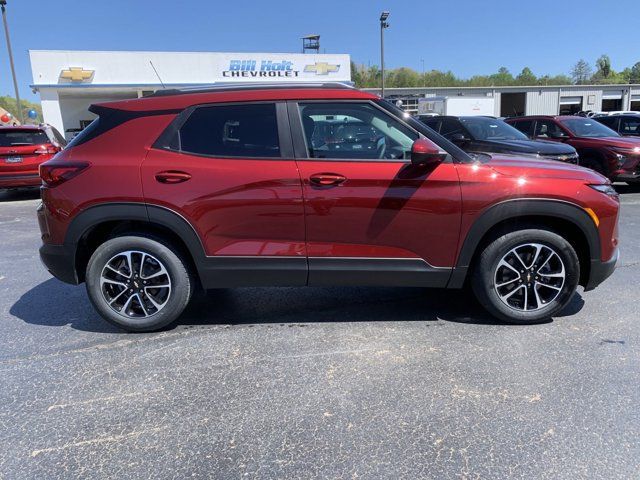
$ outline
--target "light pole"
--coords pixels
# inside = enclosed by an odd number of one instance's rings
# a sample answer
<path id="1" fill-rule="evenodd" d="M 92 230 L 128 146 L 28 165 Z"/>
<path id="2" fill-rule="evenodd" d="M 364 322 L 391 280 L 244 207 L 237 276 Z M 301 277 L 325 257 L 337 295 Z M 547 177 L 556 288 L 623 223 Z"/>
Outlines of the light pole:
<path id="1" fill-rule="evenodd" d="M 389 27 L 389 23 L 386 21 L 390 13 L 387 11 L 382 11 L 380 18 L 380 29 L 381 51 L 381 98 L 384 98 L 385 79 L 384 58 L 384 30 Z"/>
<path id="2" fill-rule="evenodd" d="M 422 74 L 423 86 L 426 86 L 425 69 L 425 63 L 424 59 L 421 59 L 422 69 Z"/>
<path id="3" fill-rule="evenodd" d="M 21 123 L 24 124 L 24 118 L 20 99 L 13 58 L 10 40 L 8 25 L 6 17 L 6 0 L 0 0 L 0 7 L 2 14 L 8 52 L 14 87 L 15 92 L 18 111 L 18 115 Z"/>

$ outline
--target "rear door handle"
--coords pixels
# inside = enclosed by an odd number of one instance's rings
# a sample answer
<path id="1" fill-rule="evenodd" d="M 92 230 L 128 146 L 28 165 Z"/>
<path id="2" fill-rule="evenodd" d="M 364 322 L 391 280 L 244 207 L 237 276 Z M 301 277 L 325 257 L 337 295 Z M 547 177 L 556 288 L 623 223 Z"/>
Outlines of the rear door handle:
<path id="1" fill-rule="evenodd" d="M 167 184 L 175 184 L 185 182 L 191 178 L 191 174 L 181 171 L 161 171 L 163 172 L 158 172 L 155 176 L 156 181 L 160 183 Z"/>
<path id="2" fill-rule="evenodd" d="M 318 173 L 310 176 L 310 182 L 315 185 L 320 186 L 331 186 L 338 185 L 346 181 L 346 177 L 339 174 L 331 173 Z"/>

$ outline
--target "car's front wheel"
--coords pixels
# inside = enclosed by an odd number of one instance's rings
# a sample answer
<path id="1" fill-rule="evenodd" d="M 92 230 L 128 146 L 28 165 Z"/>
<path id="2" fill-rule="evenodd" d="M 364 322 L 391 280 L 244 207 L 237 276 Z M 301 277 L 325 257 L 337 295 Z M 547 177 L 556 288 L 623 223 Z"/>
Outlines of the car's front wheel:
<path id="1" fill-rule="evenodd" d="M 490 243 L 482 253 L 475 267 L 472 283 L 473 289 L 480 303 L 495 317 L 510 323 L 531 324 L 547 320 L 562 310 L 570 300 L 576 289 L 580 275 L 580 264 L 574 248 L 562 237 L 550 231 L 534 229 L 527 229 L 504 234 Z"/>
<path id="2" fill-rule="evenodd" d="M 110 239 L 99 246 L 89 260 L 86 272 L 86 286 L 89 297 L 96 309 L 105 320 L 128 331 L 140 332 L 157 330 L 173 322 L 182 312 L 188 303 L 192 293 L 193 285 L 186 263 L 177 252 L 158 239 L 129 235 Z"/>

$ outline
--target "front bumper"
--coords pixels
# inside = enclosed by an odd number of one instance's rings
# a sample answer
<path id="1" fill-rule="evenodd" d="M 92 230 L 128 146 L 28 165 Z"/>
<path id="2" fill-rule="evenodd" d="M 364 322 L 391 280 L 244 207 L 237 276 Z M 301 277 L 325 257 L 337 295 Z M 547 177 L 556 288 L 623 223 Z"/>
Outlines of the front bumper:
<path id="1" fill-rule="evenodd" d="M 63 245 L 55 245 L 43 244 L 39 251 L 41 260 L 45 267 L 53 276 L 66 283 L 77 285 L 79 283 L 75 269 L 75 252 L 71 249 Z"/>
<path id="2" fill-rule="evenodd" d="M 619 256 L 619 249 L 616 248 L 610 260 L 606 261 L 596 260 L 591 260 L 589 280 L 585 286 L 585 291 L 593 290 L 605 280 L 614 272 Z"/>

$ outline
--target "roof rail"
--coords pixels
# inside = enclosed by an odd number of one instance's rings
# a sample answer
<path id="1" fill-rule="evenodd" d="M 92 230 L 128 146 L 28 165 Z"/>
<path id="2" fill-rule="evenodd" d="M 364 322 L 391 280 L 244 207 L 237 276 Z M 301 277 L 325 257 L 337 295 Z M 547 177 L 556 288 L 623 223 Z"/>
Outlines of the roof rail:
<path id="1" fill-rule="evenodd" d="M 247 83 L 235 82 L 233 83 L 221 83 L 204 86 L 200 86 L 186 87 L 178 89 L 167 89 L 159 90 L 144 98 L 186 94 L 248 90 L 262 90 L 281 89 L 304 88 L 347 89 L 354 89 L 355 87 L 345 82 L 280 82 L 276 83 L 268 82 L 257 82 Z"/>

